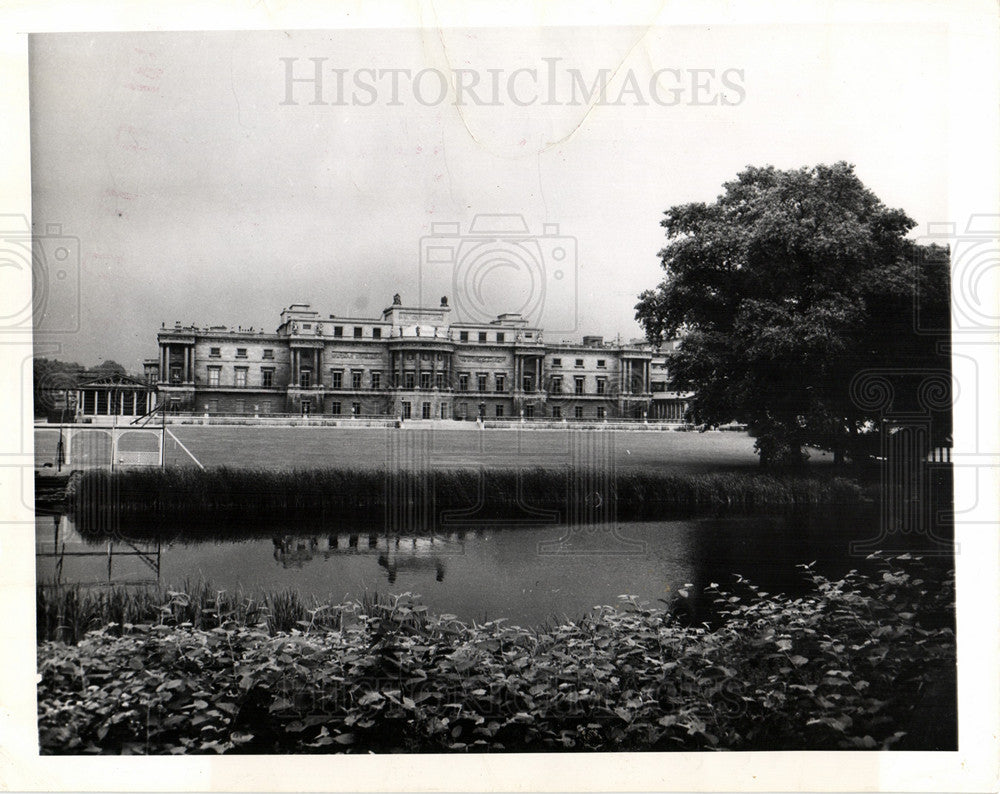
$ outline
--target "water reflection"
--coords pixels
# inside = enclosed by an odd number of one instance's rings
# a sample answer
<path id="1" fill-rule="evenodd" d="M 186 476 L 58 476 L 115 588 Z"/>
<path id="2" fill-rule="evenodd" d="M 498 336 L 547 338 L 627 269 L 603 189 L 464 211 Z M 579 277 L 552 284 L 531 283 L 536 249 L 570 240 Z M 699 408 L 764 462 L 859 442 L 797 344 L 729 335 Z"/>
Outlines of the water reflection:
<path id="1" fill-rule="evenodd" d="M 867 565 L 863 556 L 851 556 L 850 544 L 877 535 L 879 515 L 873 510 L 827 510 L 751 517 L 712 517 L 679 521 L 623 522 L 595 525 L 460 529 L 431 536 L 336 528 L 323 530 L 280 527 L 247 536 L 212 538 L 210 529 L 186 527 L 173 542 L 144 544 L 132 538 L 85 540 L 68 519 L 37 518 L 36 531 L 37 570 L 39 581 L 176 585 L 201 579 L 230 592 L 252 593 L 294 587 L 306 599 L 341 601 L 371 593 L 416 592 L 432 611 L 452 613 L 467 621 L 501 617 L 523 625 L 538 625 L 553 619 L 578 618 L 596 605 L 615 604 L 619 595 L 630 594 L 657 605 L 669 604 L 699 621 L 711 616 L 713 605 L 702 591 L 713 582 L 728 588 L 739 573 L 770 593 L 800 594 L 808 587 L 797 564 L 816 561 L 816 570 L 833 577 Z M 685 600 L 677 597 L 681 588 L 690 594 Z"/>

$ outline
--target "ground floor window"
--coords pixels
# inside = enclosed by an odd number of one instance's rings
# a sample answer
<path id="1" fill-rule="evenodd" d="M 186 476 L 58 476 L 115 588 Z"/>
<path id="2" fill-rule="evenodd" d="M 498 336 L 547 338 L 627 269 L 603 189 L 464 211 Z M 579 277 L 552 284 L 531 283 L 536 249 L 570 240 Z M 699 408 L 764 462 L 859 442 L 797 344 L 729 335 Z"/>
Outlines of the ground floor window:
<path id="1" fill-rule="evenodd" d="M 606 410 L 604 406 L 599 406 L 596 410 L 596 414 L 598 419 L 604 419 L 606 415 Z"/>
<path id="2" fill-rule="evenodd" d="M 583 418 L 584 414 L 583 407 L 581 406 L 576 406 L 574 409 L 574 416 L 578 419 Z"/>
<path id="3" fill-rule="evenodd" d="M 440 409 L 440 419 L 447 419 L 447 404 L 441 404 Z"/>
<path id="4" fill-rule="evenodd" d="M 455 410 L 454 414 L 455 418 L 463 420 L 467 418 L 468 414 L 468 404 L 464 402 L 460 402 L 455 405 Z"/>
<path id="5" fill-rule="evenodd" d="M 527 418 L 533 418 L 535 414 L 535 406 L 530 404 L 524 407 L 524 416 Z"/>
<path id="6" fill-rule="evenodd" d="M 330 408 L 330 413 L 333 415 L 341 415 L 342 405 L 340 401 L 336 401 L 331 403 Z"/>
<path id="7" fill-rule="evenodd" d="M 423 402 L 422 405 L 422 410 L 421 415 L 423 419 L 431 419 L 431 402 Z"/>
<path id="8" fill-rule="evenodd" d="M 552 406 L 552 417 L 557 419 L 562 417 L 561 406 Z"/>
<path id="9" fill-rule="evenodd" d="M 495 416 L 498 418 L 502 418 L 504 415 L 504 405 L 495 405 Z"/>
<path id="10" fill-rule="evenodd" d="M 402 401 L 402 412 L 401 414 L 403 419 L 407 419 L 411 418 L 411 403 L 408 401 Z"/>
<path id="11" fill-rule="evenodd" d="M 362 404 L 359 402 L 352 402 L 352 414 L 355 416 L 359 416 L 362 411 Z"/>
<path id="12" fill-rule="evenodd" d="M 308 416 L 311 412 L 311 400 L 302 400 L 301 405 L 301 414 L 304 416 Z"/>

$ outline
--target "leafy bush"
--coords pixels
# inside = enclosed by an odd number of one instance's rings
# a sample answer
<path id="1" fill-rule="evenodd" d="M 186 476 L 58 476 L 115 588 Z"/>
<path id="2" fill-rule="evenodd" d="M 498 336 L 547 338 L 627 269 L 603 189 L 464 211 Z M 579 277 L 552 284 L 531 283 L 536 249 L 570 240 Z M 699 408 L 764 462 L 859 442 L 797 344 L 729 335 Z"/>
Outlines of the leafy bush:
<path id="1" fill-rule="evenodd" d="M 39 731 L 44 753 L 139 753 L 475 751 L 943 748 L 953 745 L 954 693 L 939 688 L 955 671 L 952 576 L 933 582 L 923 562 L 904 557 L 886 561 L 880 575 L 851 574 L 832 582 L 804 567 L 814 586 L 809 596 L 793 599 L 765 593 L 743 581 L 733 593 L 710 586 L 721 616 L 717 626 L 687 626 L 671 613 L 622 596 L 618 605 L 601 607 L 580 621 L 530 630 L 495 622 L 468 626 L 449 615 L 432 615 L 409 595 L 330 608 L 338 618 L 322 626 L 314 619 L 272 637 L 265 620 L 255 626 L 222 617 L 216 627 L 197 629 L 166 605 L 159 622 L 93 631 L 77 645 L 46 641 L 39 645 Z"/>

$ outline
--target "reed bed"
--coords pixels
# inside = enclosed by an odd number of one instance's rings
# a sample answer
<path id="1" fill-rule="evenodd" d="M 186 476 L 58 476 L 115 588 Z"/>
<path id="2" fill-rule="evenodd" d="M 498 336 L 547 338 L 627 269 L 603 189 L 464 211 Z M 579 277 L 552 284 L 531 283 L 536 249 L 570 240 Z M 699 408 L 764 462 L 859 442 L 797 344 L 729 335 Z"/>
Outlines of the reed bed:
<path id="1" fill-rule="evenodd" d="M 109 628 L 110 634 L 119 636 L 136 628 L 160 625 L 183 627 L 195 630 L 209 630 L 223 626 L 264 629 L 271 635 L 296 630 L 341 630 L 345 613 L 336 604 L 305 600 L 295 589 L 229 592 L 215 587 L 210 582 L 186 580 L 177 587 L 153 586 L 139 588 L 122 586 L 103 588 L 39 585 L 36 591 L 36 633 L 38 642 L 55 641 L 76 644 L 90 631 Z M 384 595 L 365 592 L 351 607 L 358 614 L 371 614 L 388 602 Z"/>
<path id="2" fill-rule="evenodd" d="M 687 474 L 627 471 L 611 477 L 604 471 L 542 468 L 524 469 L 447 470 L 425 472 L 336 469 L 281 471 L 221 467 L 202 471 L 188 468 L 93 470 L 80 473 L 71 480 L 66 496 L 72 514 L 81 528 L 140 523 L 155 525 L 185 523 L 251 526 L 272 520 L 290 521 L 335 520 L 347 524 L 379 523 L 386 511 L 463 514 L 500 519 L 524 517 L 540 510 L 555 512 L 563 521 L 605 520 L 610 514 L 623 521 L 675 517 L 679 512 L 735 508 L 739 510 L 821 504 L 856 504 L 876 500 L 877 487 L 838 476 L 783 476 L 754 472 L 728 472 Z"/>

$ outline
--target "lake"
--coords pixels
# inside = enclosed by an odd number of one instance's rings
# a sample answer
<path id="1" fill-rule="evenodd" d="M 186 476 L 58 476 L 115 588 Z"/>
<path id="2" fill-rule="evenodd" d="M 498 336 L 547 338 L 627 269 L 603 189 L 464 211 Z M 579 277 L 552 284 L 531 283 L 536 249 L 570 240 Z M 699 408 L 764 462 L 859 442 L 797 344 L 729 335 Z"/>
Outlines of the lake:
<path id="1" fill-rule="evenodd" d="M 801 593 L 805 588 L 799 564 L 816 561 L 816 570 L 831 577 L 865 566 L 868 550 L 851 552 L 851 543 L 870 541 L 871 551 L 901 542 L 946 561 L 941 548 L 921 548 L 921 536 L 878 540 L 879 516 L 874 508 L 824 507 L 772 515 L 699 517 L 681 520 L 569 526 L 465 527 L 425 537 L 322 527 L 279 527 L 241 539 L 195 540 L 189 531 L 159 543 L 83 539 L 68 517 L 39 516 L 35 521 L 38 582 L 89 585 L 181 585 L 185 580 L 210 582 L 215 588 L 252 595 L 263 590 L 295 589 L 306 599 L 342 601 L 369 593 L 415 593 L 434 612 L 453 614 L 468 622 L 504 618 L 519 625 L 539 625 L 548 621 L 579 618 L 595 605 L 614 604 L 623 593 L 658 605 L 678 603 L 678 591 L 691 584 L 682 608 L 705 620 L 712 608 L 700 591 L 711 583 L 732 584 L 739 573 L 768 592 Z"/>

